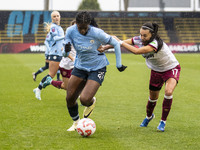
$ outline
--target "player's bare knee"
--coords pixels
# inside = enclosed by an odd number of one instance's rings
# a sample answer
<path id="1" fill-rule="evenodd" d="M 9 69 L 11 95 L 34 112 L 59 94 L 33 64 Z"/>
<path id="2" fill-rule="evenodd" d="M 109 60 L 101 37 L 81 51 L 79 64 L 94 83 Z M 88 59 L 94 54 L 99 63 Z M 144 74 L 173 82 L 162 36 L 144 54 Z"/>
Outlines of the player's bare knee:
<path id="1" fill-rule="evenodd" d="M 93 100 L 88 97 L 80 96 L 80 101 L 83 106 L 89 106 L 93 103 L 91 101 Z"/>
<path id="2" fill-rule="evenodd" d="M 82 97 L 80 97 L 80 101 L 83 106 L 88 106 L 88 100 L 86 98 Z"/>
<path id="3" fill-rule="evenodd" d="M 171 89 L 165 89 L 165 94 L 166 96 L 170 96 L 173 95 L 173 90 Z"/>

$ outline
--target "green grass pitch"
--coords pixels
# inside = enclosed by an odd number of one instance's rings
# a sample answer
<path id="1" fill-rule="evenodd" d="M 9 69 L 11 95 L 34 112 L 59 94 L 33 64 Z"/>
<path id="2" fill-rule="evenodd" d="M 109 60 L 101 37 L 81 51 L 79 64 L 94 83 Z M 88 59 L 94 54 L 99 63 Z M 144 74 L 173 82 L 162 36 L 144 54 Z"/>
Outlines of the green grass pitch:
<path id="1" fill-rule="evenodd" d="M 115 58 L 114 54 L 106 54 L 110 63 L 107 69 L 105 80 L 96 95 L 97 99 L 96 107 L 91 118 L 95 121 L 97 129 L 94 135 L 88 138 L 83 138 L 75 132 L 68 132 L 65 130 L 72 125 L 72 121 L 68 113 L 65 100 L 66 91 L 57 89 L 52 86 L 48 86 L 41 94 L 42 100 L 38 101 L 34 96 L 33 89 L 38 86 L 39 82 L 48 72 L 47 70 L 38 76 L 36 83 L 32 79 L 32 73 L 44 65 L 44 54 L 0 54 L 0 150 L 6 150 L 38 149 L 57 150 L 114 150 L 155 150 L 159 149 L 166 150 L 183 150 L 188 149 L 195 150 L 200 149 L 200 92 L 200 54 L 175 54 L 182 67 L 179 83 L 173 95 L 174 98 L 171 111 L 167 121 L 165 132 L 162 133 L 155 131 L 160 121 L 162 104 L 164 93 L 164 88 L 161 90 L 157 105 L 154 112 L 156 117 L 147 128 L 140 128 L 139 126 L 145 116 L 145 109 L 148 97 L 148 87 L 150 71 L 146 66 L 144 58 L 131 54 L 122 54 L 122 60 L 123 64 L 129 66 L 125 72 L 118 72 L 115 66 Z M 79 105 L 79 110 L 81 118 L 84 107 Z"/>

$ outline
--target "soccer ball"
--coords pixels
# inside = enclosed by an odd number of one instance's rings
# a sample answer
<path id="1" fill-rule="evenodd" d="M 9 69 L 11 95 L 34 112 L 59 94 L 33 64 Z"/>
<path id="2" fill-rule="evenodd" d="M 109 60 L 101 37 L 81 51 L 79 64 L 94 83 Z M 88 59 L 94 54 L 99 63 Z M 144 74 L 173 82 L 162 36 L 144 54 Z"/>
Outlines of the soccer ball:
<path id="1" fill-rule="evenodd" d="M 76 129 L 79 135 L 80 134 L 82 136 L 87 137 L 92 135 L 96 131 L 96 127 L 95 123 L 92 119 L 86 118 L 81 119 L 78 123 L 77 128 L 78 129 Z"/>

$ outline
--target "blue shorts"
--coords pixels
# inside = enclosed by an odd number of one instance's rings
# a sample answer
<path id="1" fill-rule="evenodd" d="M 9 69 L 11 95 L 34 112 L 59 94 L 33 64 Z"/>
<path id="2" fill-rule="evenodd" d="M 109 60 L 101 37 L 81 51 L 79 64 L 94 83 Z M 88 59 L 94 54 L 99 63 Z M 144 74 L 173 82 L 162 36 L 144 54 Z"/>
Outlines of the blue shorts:
<path id="1" fill-rule="evenodd" d="M 48 59 L 49 61 L 53 61 L 60 62 L 62 58 L 62 56 L 54 55 L 49 55 Z"/>
<path id="2" fill-rule="evenodd" d="M 48 54 L 45 54 L 45 60 L 48 60 L 49 56 Z"/>
<path id="3" fill-rule="evenodd" d="M 71 74 L 78 77 L 83 79 L 86 80 L 93 80 L 97 82 L 101 85 L 104 80 L 104 78 L 106 71 L 106 67 L 104 67 L 98 70 L 94 71 L 86 72 L 88 71 L 81 70 L 75 67 L 74 68 Z"/>

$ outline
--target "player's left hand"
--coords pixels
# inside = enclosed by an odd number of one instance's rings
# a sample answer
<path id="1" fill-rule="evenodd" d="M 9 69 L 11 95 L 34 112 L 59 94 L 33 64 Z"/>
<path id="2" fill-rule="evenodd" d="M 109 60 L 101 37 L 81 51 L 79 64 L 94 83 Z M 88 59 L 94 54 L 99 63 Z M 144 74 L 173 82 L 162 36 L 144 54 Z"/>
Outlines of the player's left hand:
<path id="1" fill-rule="evenodd" d="M 123 71 L 128 67 L 123 65 L 119 68 L 116 68 L 121 72 Z"/>
<path id="2" fill-rule="evenodd" d="M 71 43 L 69 41 L 68 44 L 65 45 L 65 52 L 67 53 L 71 51 Z"/>

